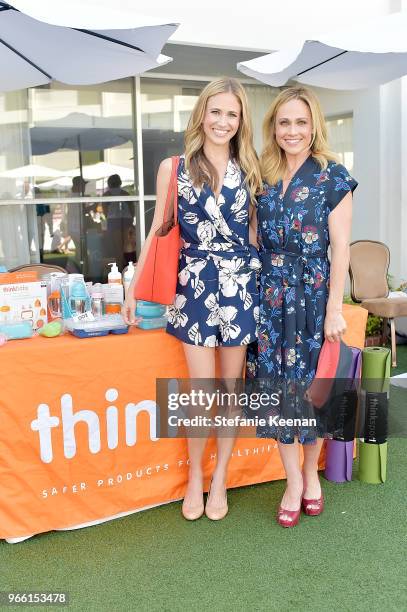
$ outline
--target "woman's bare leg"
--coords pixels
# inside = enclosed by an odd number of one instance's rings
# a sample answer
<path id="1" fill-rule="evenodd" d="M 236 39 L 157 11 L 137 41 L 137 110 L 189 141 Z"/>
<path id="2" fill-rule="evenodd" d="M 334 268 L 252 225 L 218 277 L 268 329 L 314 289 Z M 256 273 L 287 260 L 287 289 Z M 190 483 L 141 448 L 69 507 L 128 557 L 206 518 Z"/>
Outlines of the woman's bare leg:
<path id="1" fill-rule="evenodd" d="M 324 439 L 318 438 L 315 444 L 303 445 L 304 459 L 303 467 L 304 487 L 304 497 L 307 499 L 319 499 L 321 495 L 321 487 L 318 474 L 318 462 L 323 440 Z"/>
<path id="2" fill-rule="evenodd" d="M 189 461 L 190 461 L 188 484 L 184 499 L 184 505 L 188 508 L 198 507 L 202 503 L 203 491 L 203 480 L 202 459 L 205 447 L 207 443 L 207 437 L 204 437 L 204 431 L 202 431 L 202 437 L 187 437 Z M 215 348 L 197 346 L 183 343 L 186 360 L 188 365 L 189 375 L 191 379 L 215 379 Z"/>
<path id="3" fill-rule="evenodd" d="M 287 484 L 285 492 L 281 501 L 282 508 L 292 511 L 298 510 L 300 508 L 303 489 L 303 481 L 299 461 L 299 445 L 296 437 L 293 444 L 284 444 L 278 441 L 278 446 L 283 465 L 286 473 L 287 480 Z"/>
<path id="4" fill-rule="evenodd" d="M 211 487 L 210 502 L 212 507 L 222 507 L 225 503 L 225 492 L 228 466 L 234 446 L 237 432 L 231 427 L 225 427 L 225 437 L 222 437 L 222 432 L 218 432 L 217 445 L 217 463 L 213 475 Z M 230 393 L 234 392 L 235 387 L 234 380 L 241 379 L 246 355 L 246 346 L 237 346 L 235 347 L 219 347 L 220 367 L 222 380 L 224 380 L 225 390 Z M 233 416 L 233 406 L 229 406 L 229 410 L 230 416 Z M 225 416 L 228 416 L 228 409 L 226 406 Z"/>

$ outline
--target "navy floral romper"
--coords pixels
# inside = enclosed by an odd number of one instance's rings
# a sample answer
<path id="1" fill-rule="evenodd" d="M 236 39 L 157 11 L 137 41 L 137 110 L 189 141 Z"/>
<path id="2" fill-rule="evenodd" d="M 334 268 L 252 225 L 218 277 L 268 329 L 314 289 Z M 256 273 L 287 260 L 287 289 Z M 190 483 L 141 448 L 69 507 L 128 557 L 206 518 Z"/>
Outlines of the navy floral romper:
<path id="1" fill-rule="evenodd" d="M 282 181 L 272 186 L 266 184 L 264 192 L 259 196 L 257 209 L 258 231 L 262 269 L 260 277 L 260 315 L 258 339 L 248 350 L 247 377 L 285 382 L 285 401 L 289 403 L 289 415 L 294 416 L 299 412 L 304 416 L 304 391 L 298 393 L 298 386 L 307 387 L 315 375 L 319 354 L 324 338 L 324 323 L 329 287 L 329 262 L 327 253 L 329 244 L 328 216 L 346 194 L 353 191 L 357 185 L 344 166 L 330 161 L 324 171 L 310 155 L 291 180 L 284 195 Z M 257 428 L 258 437 L 272 437 L 286 443 L 293 443 L 295 434 L 302 443 L 312 442 L 319 434 L 311 430 L 289 427 L 266 426 Z M 297 391 L 292 392 L 289 381 L 295 382 Z"/>
<path id="2" fill-rule="evenodd" d="M 182 238 L 184 243 L 180 253 L 178 278 L 175 301 L 169 309 L 167 332 L 175 336 L 185 343 L 208 347 L 248 345 L 256 339 L 259 308 L 256 281 L 256 272 L 250 266 L 251 259 L 257 255 L 256 248 L 249 245 L 249 210 L 250 196 L 244 181 L 244 175 L 235 161 L 229 160 L 220 194 L 217 199 L 208 185 L 204 184 L 201 190 L 194 186 L 185 168 L 184 156 L 181 156 L 178 168 L 178 214 Z"/>

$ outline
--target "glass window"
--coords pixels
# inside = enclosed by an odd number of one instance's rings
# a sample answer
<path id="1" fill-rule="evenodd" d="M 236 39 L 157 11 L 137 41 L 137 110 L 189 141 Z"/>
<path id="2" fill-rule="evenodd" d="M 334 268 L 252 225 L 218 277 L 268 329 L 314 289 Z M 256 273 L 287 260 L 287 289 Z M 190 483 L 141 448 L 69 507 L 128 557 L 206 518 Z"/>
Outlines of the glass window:
<path id="1" fill-rule="evenodd" d="M 141 103 L 144 176 L 146 231 L 148 233 L 153 218 L 155 205 L 154 195 L 156 190 L 156 175 L 160 162 L 165 158 L 181 153 L 184 148 L 184 134 L 191 112 L 200 93 L 206 84 L 205 82 L 166 80 L 147 78 L 141 78 Z M 264 115 L 276 94 L 273 88 L 263 86 L 252 85 L 245 86 L 253 119 L 254 143 L 259 153 L 262 145 L 262 123 Z"/>
<path id="2" fill-rule="evenodd" d="M 353 117 L 348 115 L 343 117 L 337 117 L 327 120 L 328 137 L 331 150 L 338 154 L 341 162 L 352 173 L 354 163 L 353 146 Z"/>
<path id="3" fill-rule="evenodd" d="M 72 86 L 56 83 L 0 96 L 0 199 L 53 199 L 49 204 L 17 206 L 11 214 L 10 208 L 17 205 L 1 206 L 0 261 L 9 268 L 32 260 L 58 264 L 70 271 L 82 271 L 92 280 L 102 280 L 105 276 L 108 262 L 116 261 L 122 268 L 129 259 L 135 259 L 135 208 L 138 193 L 134 151 L 134 112 L 133 79 L 123 79 L 107 83 L 89 86 Z M 111 202 L 55 203 L 55 200 L 103 195 L 114 197 L 123 196 L 128 200 Z M 21 236 L 21 249 L 18 253 L 9 248 L 5 226 L 14 229 L 12 235 Z M 137 196 L 131 201 L 129 196 Z"/>
<path id="4" fill-rule="evenodd" d="M 151 226 L 155 207 L 156 177 L 159 165 L 164 158 L 180 154 L 184 148 L 184 134 L 190 114 L 199 95 L 206 83 L 202 82 L 141 78 L 141 102 L 142 124 L 143 155 L 145 203 L 145 230 L 147 234 Z"/>

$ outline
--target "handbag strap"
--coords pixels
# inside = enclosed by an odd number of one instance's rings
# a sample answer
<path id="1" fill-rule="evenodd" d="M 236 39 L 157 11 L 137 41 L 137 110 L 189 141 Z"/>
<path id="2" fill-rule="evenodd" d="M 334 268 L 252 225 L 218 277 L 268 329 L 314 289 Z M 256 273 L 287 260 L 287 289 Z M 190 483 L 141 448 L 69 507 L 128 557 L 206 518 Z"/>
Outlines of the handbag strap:
<path id="1" fill-rule="evenodd" d="M 163 219 L 164 223 L 172 218 L 168 215 L 170 208 L 172 202 L 173 204 L 173 213 L 174 225 L 178 224 L 177 223 L 178 217 L 178 178 L 177 174 L 179 161 L 179 156 L 174 156 L 171 158 L 172 162 L 172 169 L 169 183 L 167 193 L 165 206 Z"/>

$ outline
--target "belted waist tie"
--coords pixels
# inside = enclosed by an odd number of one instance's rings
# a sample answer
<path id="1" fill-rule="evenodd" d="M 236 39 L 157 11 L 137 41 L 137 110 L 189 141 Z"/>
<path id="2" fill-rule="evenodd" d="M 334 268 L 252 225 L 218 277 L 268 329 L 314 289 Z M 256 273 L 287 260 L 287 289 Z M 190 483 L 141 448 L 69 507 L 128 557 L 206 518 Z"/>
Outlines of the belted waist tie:
<path id="1" fill-rule="evenodd" d="M 316 326 L 314 306 L 312 299 L 311 287 L 307 292 L 304 285 L 312 278 L 312 271 L 309 265 L 310 261 L 326 260 L 327 255 L 302 254 L 296 253 L 280 248 L 273 249 L 262 249 L 260 252 L 260 257 L 262 264 L 262 272 L 266 274 L 272 270 L 277 270 L 278 267 L 273 266 L 271 262 L 274 256 L 283 255 L 284 259 L 283 267 L 288 267 L 288 273 L 283 275 L 284 284 L 283 299 L 283 315 L 285 323 L 285 335 L 288 340 L 290 347 L 295 347 L 297 331 L 307 329 L 312 336 L 316 333 Z M 294 306 L 296 313 L 295 319 L 289 316 L 288 309 L 292 306 Z M 295 321 L 295 325 L 291 325 L 291 321 Z"/>
<path id="2" fill-rule="evenodd" d="M 232 259 L 235 257 L 241 257 L 247 259 L 254 257 L 258 257 L 257 249 L 253 245 L 247 246 L 236 244 L 231 245 L 227 250 L 221 250 L 217 251 L 199 248 L 199 244 L 191 244 L 190 246 L 181 248 L 181 254 L 191 257 L 195 257 L 203 259 Z"/>

